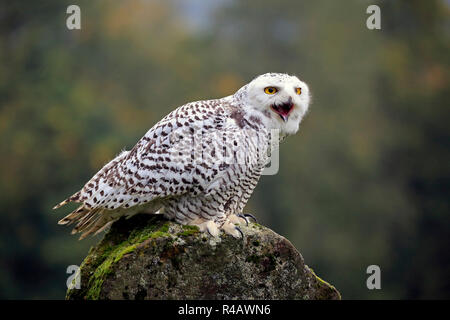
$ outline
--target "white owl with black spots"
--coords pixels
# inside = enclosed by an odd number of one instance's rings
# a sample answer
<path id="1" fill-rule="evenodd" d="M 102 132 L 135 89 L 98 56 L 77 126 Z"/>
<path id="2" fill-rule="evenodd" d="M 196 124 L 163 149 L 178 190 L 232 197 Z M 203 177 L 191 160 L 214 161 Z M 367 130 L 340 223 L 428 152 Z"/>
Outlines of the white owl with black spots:
<path id="1" fill-rule="evenodd" d="M 80 239 L 101 232 L 122 216 L 129 216 L 139 213 L 159 213 L 182 224 L 196 225 L 215 237 L 221 230 L 238 238 L 243 234 L 235 224 L 245 223 L 247 218 L 242 211 L 269 160 L 269 155 L 272 147 L 271 138 L 273 132 L 278 132 L 280 140 L 297 132 L 301 121 L 308 109 L 310 98 L 308 86 L 296 77 L 285 74 L 268 73 L 259 76 L 238 90 L 235 94 L 219 99 L 191 102 L 177 108 L 151 128 L 130 151 L 124 151 L 108 163 L 87 182 L 82 189 L 56 206 L 58 208 L 69 202 L 80 202 L 79 208 L 60 220 L 59 224 L 77 224 L 71 233 L 82 233 Z"/>

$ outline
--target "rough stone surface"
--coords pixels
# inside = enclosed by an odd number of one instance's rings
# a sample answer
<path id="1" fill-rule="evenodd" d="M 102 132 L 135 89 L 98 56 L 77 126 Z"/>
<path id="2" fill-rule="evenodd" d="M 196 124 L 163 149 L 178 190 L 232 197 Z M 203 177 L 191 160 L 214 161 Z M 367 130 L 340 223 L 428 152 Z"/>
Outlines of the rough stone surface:
<path id="1" fill-rule="evenodd" d="M 66 299 L 340 299 L 340 294 L 335 288 L 315 275 L 313 271 L 305 265 L 301 255 L 288 240 L 263 226 L 253 223 L 241 228 L 245 236 L 243 240 L 223 234 L 215 239 L 192 226 L 183 226 L 166 220 L 160 216 L 141 214 L 127 220 L 121 219 L 114 224 L 101 242 L 91 249 L 81 266 L 81 289 L 70 289 L 67 293 Z"/>

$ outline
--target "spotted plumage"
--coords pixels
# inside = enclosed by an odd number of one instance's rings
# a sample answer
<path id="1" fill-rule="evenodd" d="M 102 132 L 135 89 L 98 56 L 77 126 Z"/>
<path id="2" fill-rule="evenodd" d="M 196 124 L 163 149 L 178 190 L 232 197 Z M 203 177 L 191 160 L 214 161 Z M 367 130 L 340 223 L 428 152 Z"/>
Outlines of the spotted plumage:
<path id="1" fill-rule="evenodd" d="M 131 216 L 137 213 L 159 213 L 182 224 L 198 225 L 202 231 L 217 235 L 220 229 L 236 237 L 241 235 L 235 224 L 245 221 L 239 216 L 253 191 L 269 158 L 273 130 L 277 130 L 281 139 L 296 132 L 309 104 L 309 91 L 307 85 L 296 77 L 284 74 L 270 73 L 259 76 L 232 95 L 220 99 L 192 102 L 175 109 L 150 129 L 130 151 L 124 151 L 108 163 L 84 185 L 82 189 L 55 207 L 58 208 L 69 202 L 79 202 L 80 207 L 59 221 L 59 225 L 76 223 L 72 233 L 82 232 L 81 238 L 101 232 L 122 216 Z"/>

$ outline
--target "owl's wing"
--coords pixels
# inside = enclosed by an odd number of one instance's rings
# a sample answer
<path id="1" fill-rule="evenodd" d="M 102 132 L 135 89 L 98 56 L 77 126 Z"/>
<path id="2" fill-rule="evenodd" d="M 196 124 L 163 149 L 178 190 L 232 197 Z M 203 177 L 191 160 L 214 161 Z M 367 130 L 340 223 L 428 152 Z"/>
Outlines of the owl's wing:
<path id="1" fill-rule="evenodd" d="M 190 103 L 180 107 L 164 118 L 148 131 L 138 142 L 131 151 L 122 153 L 102 168 L 80 191 L 56 207 L 58 207 L 70 201 L 81 202 L 87 209 L 104 209 L 109 210 L 124 209 L 142 205 L 157 199 L 162 199 L 189 193 L 197 194 L 204 191 L 219 172 L 218 163 L 211 163 L 213 132 L 222 133 L 226 120 L 226 111 L 218 99 L 209 101 Z M 209 142 L 206 149 L 201 150 L 205 142 Z M 202 155 L 203 151 L 209 152 L 209 157 Z"/>

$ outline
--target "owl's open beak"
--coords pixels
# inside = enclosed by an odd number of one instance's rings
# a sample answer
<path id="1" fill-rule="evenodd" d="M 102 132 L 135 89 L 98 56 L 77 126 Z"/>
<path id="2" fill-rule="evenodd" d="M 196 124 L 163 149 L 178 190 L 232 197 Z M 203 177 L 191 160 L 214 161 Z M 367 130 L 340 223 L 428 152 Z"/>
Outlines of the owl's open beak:
<path id="1" fill-rule="evenodd" d="M 290 114 L 294 107 L 291 96 L 288 101 L 280 104 L 275 104 L 271 105 L 271 107 L 281 118 L 284 122 L 287 122 Z"/>

